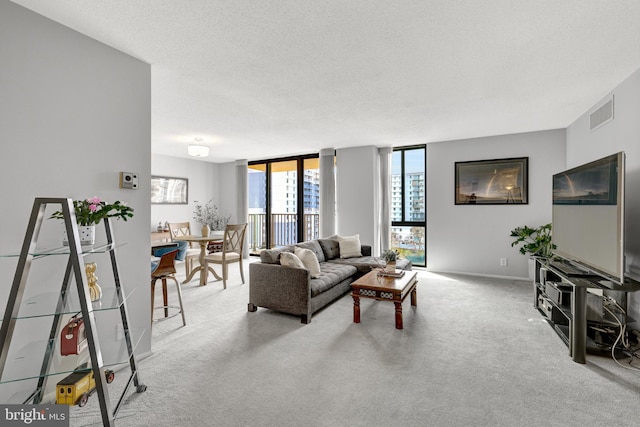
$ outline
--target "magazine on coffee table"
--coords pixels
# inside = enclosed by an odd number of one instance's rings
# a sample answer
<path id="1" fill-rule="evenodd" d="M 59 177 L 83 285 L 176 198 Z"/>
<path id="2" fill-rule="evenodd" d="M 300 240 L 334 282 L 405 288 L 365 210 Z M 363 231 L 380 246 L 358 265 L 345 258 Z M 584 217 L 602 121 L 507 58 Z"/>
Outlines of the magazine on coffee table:
<path id="1" fill-rule="evenodd" d="M 378 273 L 381 276 L 397 278 L 403 277 L 405 273 L 405 271 L 403 270 L 397 270 L 393 272 L 390 272 L 382 270 Z"/>

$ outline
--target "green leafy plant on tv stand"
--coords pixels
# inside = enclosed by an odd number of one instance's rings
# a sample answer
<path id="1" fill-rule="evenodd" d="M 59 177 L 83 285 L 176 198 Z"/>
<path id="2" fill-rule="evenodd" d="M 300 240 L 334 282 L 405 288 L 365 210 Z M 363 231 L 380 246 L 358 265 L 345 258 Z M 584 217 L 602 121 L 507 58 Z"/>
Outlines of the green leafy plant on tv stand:
<path id="1" fill-rule="evenodd" d="M 553 255 L 553 250 L 557 248 L 552 242 L 551 234 L 552 230 L 552 223 L 533 228 L 526 226 L 518 227 L 511 231 L 510 237 L 516 237 L 516 240 L 512 242 L 511 247 L 521 244 L 519 250 L 521 254 L 549 258 Z"/>

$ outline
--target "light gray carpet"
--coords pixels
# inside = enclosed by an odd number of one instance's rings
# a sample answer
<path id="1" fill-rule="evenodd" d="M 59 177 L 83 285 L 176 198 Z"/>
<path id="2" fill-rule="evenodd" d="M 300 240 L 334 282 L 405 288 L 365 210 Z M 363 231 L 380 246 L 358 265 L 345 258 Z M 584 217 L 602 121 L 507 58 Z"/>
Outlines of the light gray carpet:
<path id="1" fill-rule="evenodd" d="M 183 286 L 188 325 L 182 328 L 179 316 L 153 325 L 152 356 L 139 362 L 141 377 L 149 390 L 126 398 L 117 426 L 538 426 L 636 426 L 640 421 L 640 372 L 621 368 L 609 358 L 589 355 L 587 365 L 575 364 L 568 355 L 568 349 L 533 306 L 532 285 L 527 282 L 419 272 L 418 308 L 411 307 L 408 298 L 404 305 L 404 330 L 394 329 L 394 307 L 391 303 L 362 300 L 362 324 L 352 323 L 352 298 L 347 295 L 313 316 L 311 324 L 301 325 L 299 318 L 260 308 L 255 314 L 247 311 L 249 284 L 241 285 L 236 267 L 225 291 L 220 282 L 211 282 L 205 287 L 197 286 L 197 280 Z M 74 408 L 72 425 L 88 425 L 97 421 L 94 397 L 90 407 Z"/>

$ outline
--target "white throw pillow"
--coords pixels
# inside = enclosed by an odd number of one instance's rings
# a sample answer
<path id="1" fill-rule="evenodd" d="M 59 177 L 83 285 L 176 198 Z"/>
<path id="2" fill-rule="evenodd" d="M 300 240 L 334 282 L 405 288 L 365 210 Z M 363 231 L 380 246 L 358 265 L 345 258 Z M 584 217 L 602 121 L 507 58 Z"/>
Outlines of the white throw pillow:
<path id="1" fill-rule="evenodd" d="M 288 252 L 283 252 L 280 256 L 280 264 L 286 267 L 299 268 L 305 269 L 305 267 L 302 262 L 295 254 Z"/>
<path id="2" fill-rule="evenodd" d="M 309 249 L 303 248 L 295 247 L 294 251 L 296 256 L 301 260 L 305 268 L 309 271 L 312 278 L 318 278 L 320 275 L 320 266 L 317 257 L 314 252 Z"/>
<path id="3" fill-rule="evenodd" d="M 340 249 L 340 258 L 362 257 L 361 246 L 359 238 L 359 234 L 351 236 L 340 236 L 338 240 Z"/>

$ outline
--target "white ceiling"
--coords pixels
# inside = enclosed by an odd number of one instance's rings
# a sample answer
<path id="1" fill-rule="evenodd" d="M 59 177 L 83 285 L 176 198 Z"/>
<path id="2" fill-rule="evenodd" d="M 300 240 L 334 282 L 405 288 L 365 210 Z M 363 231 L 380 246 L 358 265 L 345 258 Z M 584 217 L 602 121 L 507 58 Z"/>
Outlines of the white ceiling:
<path id="1" fill-rule="evenodd" d="M 640 1 L 636 0 L 293 0 L 90 0 L 17 0 L 13 1 L 152 65 L 152 152 L 187 158 L 186 147 L 198 137 L 212 148 L 208 161 L 225 162 L 240 159 L 256 160 L 312 152 L 329 147 L 405 145 L 567 127 L 640 66 Z"/>

